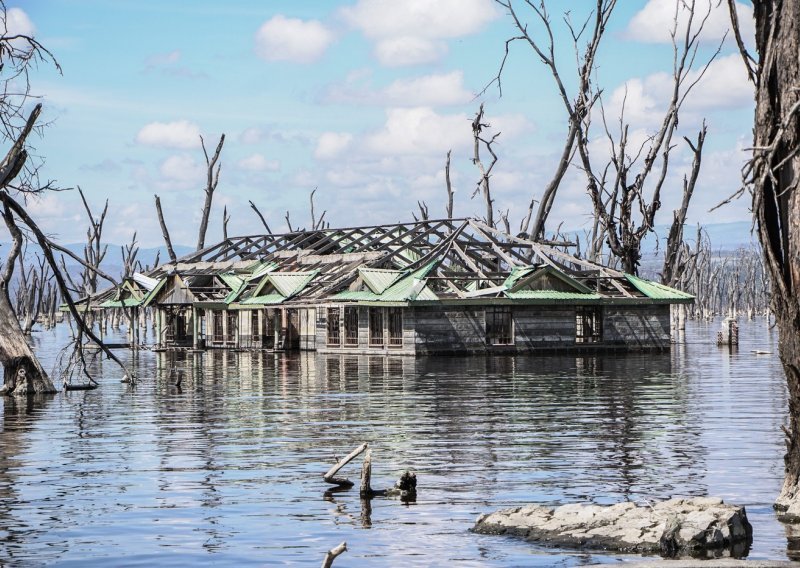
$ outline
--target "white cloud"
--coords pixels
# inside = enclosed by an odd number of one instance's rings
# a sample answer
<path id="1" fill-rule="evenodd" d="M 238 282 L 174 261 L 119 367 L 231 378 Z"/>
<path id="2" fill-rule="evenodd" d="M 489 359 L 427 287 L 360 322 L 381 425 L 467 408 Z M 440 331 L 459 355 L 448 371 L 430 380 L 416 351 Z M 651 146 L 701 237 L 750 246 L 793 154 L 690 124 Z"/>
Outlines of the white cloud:
<path id="1" fill-rule="evenodd" d="M 671 43 L 670 31 L 673 29 L 676 12 L 676 6 L 678 6 L 678 36 L 684 35 L 691 11 L 683 0 L 649 0 L 645 7 L 634 15 L 625 31 L 625 36 L 631 39 L 647 43 Z M 727 3 L 716 0 L 697 0 L 691 29 L 696 30 L 708 12 L 708 18 L 704 25 L 701 38 L 705 41 L 720 41 L 731 26 Z M 747 40 L 754 37 L 753 7 L 737 2 L 736 7 L 741 34 Z"/>
<path id="2" fill-rule="evenodd" d="M 328 159 L 336 157 L 346 150 L 352 142 L 353 136 L 347 133 L 325 132 L 320 135 L 314 155 L 318 159 Z"/>
<path id="3" fill-rule="evenodd" d="M 745 108 L 753 105 L 753 86 L 748 82 L 744 66 L 738 53 L 715 59 L 700 78 L 701 70 L 691 70 L 683 84 L 687 86 L 699 80 L 687 97 L 681 112 L 682 118 L 697 122 L 700 115 L 707 115 L 712 112 L 737 108 Z M 624 103 L 625 113 L 625 122 L 639 128 L 655 128 L 662 122 L 673 88 L 673 78 L 670 73 L 658 72 L 642 78 L 633 78 L 615 89 L 606 103 L 605 108 L 607 119 L 613 122 L 619 117 Z"/>
<path id="4" fill-rule="evenodd" d="M 239 168 L 250 171 L 278 171 L 280 168 L 280 162 L 275 160 L 268 160 L 261 154 L 256 153 L 252 155 L 242 159 L 237 162 Z"/>
<path id="5" fill-rule="evenodd" d="M 331 86 L 323 97 L 326 102 L 363 105 L 365 104 L 395 107 L 439 106 L 460 105 L 468 103 L 474 98 L 473 94 L 464 87 L 464 73 L 459 70 L 446 73 L 434 74 L 398 79 L 384 88 L 376 89 L 370 83 L 371 76 L 361 71 L 349 74 L 342 83 Z"/>
<path id="6" fill-rule="evenodd" d="M 255 127 L 251 127 L 246 129 L 240 134 L 239 139 L 240 143 L 249 145 L 256 144 L 260 142 L 265 138 L 265 134 L 261 128 Z"/>
<path id="7" fill-rule="evenodd" d="M 255 49 L 258 56 L 268 61 L 288 61 L 298 63 L 310 63 L 319 59 L 332 42 L 334 38 L 333 33 L 324 26 L 321 22 L 314 20 L 305 21 L 280 15 L 276 15 L 262 25 L 257 32 L 255 39 L 256 44 Z"/>
<path id="8" fill-rule="evenodd" d="M 407 154 L 424 155 L 439 153 L 443 155 L 450 149 L 468 146 L 472 138 L 470 118 L 464 114 L 448 115 L 440 115 L 428 107 L 416 107 L 414 108 L 396 108 L 388 109 L 386 123 L 381 130 L 368 136 L 366 140 L 366 148 L 373 153 L 390 155 L 395 154 Z"/>
<path id="9" fill-rule="evenodd" d="M 179 154 L 170 156 L 163 161 L 158 169 L 160 173 L 166 181 L 174 183 L 179 187 L 185 188 L 194 184 L 202 182 L 206 172 L 204 166 L 198 162 L 191 156 L 187 154 Z"/>
<path id="10" fill-rule="evenodd" d="M 431 63 L 437 61 L 447 53 L 447 46 L 445 42 L 422 37 L 406 36 L 392 37 L 378 41 L 375 47 L 375 56 L 382 65 L 389 67 L 410 66 Z"/>
<path id="11" fill-rule="evenodd" d="M 393 0 L 358 0 L 357 4 L 342 9 L 341 13 L 346 22 L 369 38 L 376 42 L 375 55 L 382 64 L 392 66 L 421 64 L 437 60 L 447 52 L 447 46 L 442 40 L 466 36 L 477 32 L 486 24 L 500 15 L 491 0 L 440 0 L 433 2 L 426 0 L 407 0 L 400 2 Z"/>
<path id="12" fill-rule="evenodd" d="M 687 100 L 689 105 L 693 108 L 707 109 L 720 108 L 739 108 L 754 105 L 754 87 L 748 80 L 746 70 L 740 55 L 737 53 L 716 59 L 709 67 Z"/>
<path id="13" fill-rule="evenodd" d="M 6 10 L 6 27 L 9 35 L 22 35 L 33 36 L 35 33 L 35 27 L 26 13 L 21 8 L 13 7 Z"/>
<path id="14" fill-rule="evenodd" d="M 431 106 L 464 104 L 472 100 L 473 95 L 463 88 L 463 71 L 455 71 L 445 74 L 434 74 L 408 79 L 399 79 L 388 86 L 383 92 L 383 100 L 394 106 L 404 105 L 415 106 Z"/>
<path id="15" fill-rule="evenodd" d="M 137 133 L 136 141 L 141 144 L 161 147 L 186 149 L 200 147 L 200 128 L 195 124 L 185 120 L 166 123 L 154 122 L 146 125 Z"/>

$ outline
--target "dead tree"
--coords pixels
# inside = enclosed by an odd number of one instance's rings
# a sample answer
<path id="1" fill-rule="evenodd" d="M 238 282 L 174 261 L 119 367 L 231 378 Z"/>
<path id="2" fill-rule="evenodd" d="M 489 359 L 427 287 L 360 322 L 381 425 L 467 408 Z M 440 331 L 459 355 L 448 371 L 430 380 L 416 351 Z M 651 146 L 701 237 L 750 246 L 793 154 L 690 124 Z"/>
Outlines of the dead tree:
<path id="1" fill-rule="evenodd" d="M 491 196 L 490 183 L 490 179 L 491 173 L 498 160 L 498 158 L 492 147 L 496 140 L 500 136 L 500 132 L 495 133 L 490 139 L 482 137 L 483 128 L 489 128 L 490 124 L 483 122 L 484 114 L 484 106 L 482 103 L 472 123 L 472 127 L 474 148 L 472 161 L 479 169 L 481 176 L 472 195 L 473 199 L 479 192 L 484 200 L 486 211 L 485 223 L 491 227 L 495 227 L 493 213 L 493 208 L 494 202 Z M 491 161 L 487 169 L 480 158 L 480 148 L 482 144 L 491 156 Z"/>
<path id="2" fill-rule="evenodd" d="M 555 51 L 556 44 L 551 20 L 544 1 L 525 0 L 524 5 L 528 7 L 533 20 L 541 25 L 541 29 L 546 38 L 545 42 L 538 40 L 532 30 L 535 26 L 529 23 L 514 0 L 495 0 L 507 10 L 520 34 L 507 40 L 505 44 L 505 53 L 497 75 L 490 84 L 496 83 L 502 96 L 501 78 L 511 44 L 517 41 L 527 43 L 541 62 L 549 69 L 567 113 L 568 122 L 564 146 L 551 179 L 545 187 L 530 232 L 529 228 L 536 199 L 531 200 L 529 211 L 520 226 L 520 233 L 530 234 L 534 239 L 544 238 L 545 226 L 558 190 L 575 152 L 576 141 L 582 125 L 596 100 L 591 87 L 591 76 L 595 69 L 595 58 L 609 20 L 616 5 L 616 0 L 596 0 L 595 8 L 582 25 L 574 26 L 570 19 L 569 13 L 565 14 L 565 22 L 571 35 L 578 64 L 577 75 L 577 86 L 574 96 L 570 96 L 564 84 Z M 587 28 L 591 35 L 584 48 L 580 45 Z"/>
<path id="3" fill-rule="evenodd" d="M 263 215 L 251 199 L 249 203 L 251 207 L 259 218 L 268 234 L 272 235 L 272 232 Z"/>
<path id="4" fill-rule="evenodd" d="M 699 175 L 702 155 L 702 149 L 707 130 L 704 123 L 695 144 L 685 138 L 693 153 L 693 161 L 690 176 L 684 176 L 683 187 L 683 196 L 680 208 L 673 212 L 673 221 L 668 235 L 661 278 L 661 283 L 674 287 L 682 278 L 683 273 L 687 268 L 687 263 L 690 259 L 685 255 L 679 254 L 683 250 L 688 250 L 684 245 L 683 230 L 690 201 Z"/>
<path id="5" fill-rule="evenodd" d="M 450 174 L 451 158 L 452 150 L 448 150 L 446 159 L 445 172 L 445 179 L 447 195 L 446 216 L 449 220 L 453 218 L 454 202 L 454 191 L 452 187 Z"/>
<path id="6" fill-rule="evenodd" d="M 735 6 L 730 2 L 732 21 L 745 64 L 756 86 L 756 106 L 754 130 L 753 156 L 746 170 L 746 186 L 752 188 L 752 205 L 767 271 L 771 278 L 772 308 L 779 333 L 779 354 L 786 375 L 789 397 L 788 428 L 784 429 L 786 437 L 785 480 L 775 505 L 791 519 L 800 519 L 800 253 L 800 231 L 797 224 L 800 217 L 800 190 L 797 185 L 800 166 L 800 62 L 796 54 L 800 51 L 800 37 L 796 27 L 800 19 L 800 0 L 755 0 L 753 4 L 755 20 L 755 42 L 759 61 L 755 64 L 741 41 L 736 19 Z"/>
<path id="7" fill-rule="evenodd" d="M 629 127 L 624 118 L 624 104 L 618 122 L 619 132 L 611 134 L 602 104 L 600 108 L 611 157 L 600 168 L 590 155 L 589 117 L 583 121 L 577 140 L 577 147 L 581 167 L 587 179 L 587 188 L 595 215 L 603 227 L 607 245 L 611 253 L 619 259 L 625 272 L 637 274 L 642 240 L 653 229 L 656 215 L 661 205 L 661 193 L 670 166 L 670 155 L 674 147 L 672 141 L 678 127 L 680 110 L 688 95 L 704 74 L 720 49 L 715 52 L 697 73 L 692 67 L 696 59 L 701 33 L 713 7 L 709 4 L 708 11 L 698 17 L 693 0 L 689 2 L 676 2 L 674 21 L 671 32 L 673 48 L 673 71 L 671 93 L 660 127 L 637 148 L 629 148 Z M 686 29 L 679 38 L 679 10 L 688 10 Z M 705 137 L 702 131 L 698 139 Z M 695 156 L 699 168 L 699 156 Z"/>
<path id="8" fill-rule="evenodd" d="M 169 232 L 164 217 L 159 196 L 155 194 L 155 205 L 160 226 L 170 260 L 173 264 L 177 261 L 177 257 L 173 248 Z"/>
<path id="9" fill-rule="evenodd" d="M 218 185 L 221 166 L 218 162 L 225 138 L 225 134 L 222 134 L 216 149 L 212 157 L 210 158 L 202 136 L 200 137 L 201 143 L 207 166 L 206 178 L 205 197 L 198 237 L 197 250 L 202 250 L 204 247 L 210 213 L 213 199 L 213 195 Z"/>

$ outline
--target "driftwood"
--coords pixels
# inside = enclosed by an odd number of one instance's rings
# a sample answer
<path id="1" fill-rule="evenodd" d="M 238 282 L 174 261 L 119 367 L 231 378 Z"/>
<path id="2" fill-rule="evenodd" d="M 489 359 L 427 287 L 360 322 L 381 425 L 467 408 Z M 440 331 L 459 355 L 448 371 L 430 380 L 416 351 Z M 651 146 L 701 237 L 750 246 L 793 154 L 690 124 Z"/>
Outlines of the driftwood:
<path id="1" fill-rule="evenodd" d="M 347 550 L 346 542 L 342 542 L 342 543 L 328 551 L 326 554 L 322 564 L 322 568 L 330 568 L 332 564 L 336 557 L 337 557 Z"/>
<path id="2" fill-rule="evenodd" d="M 364 443 L 343 458 L 332 467 L 323 476 L 324 481 L 336 485 L 347 487 L 351 487 L 355 484 L 347 479 L 334 477 L 338 471 L 344 467 L 348 463 L 367 449 L 368 443 Z"/>
<path id="3" fill-rule="evenodd" d="M 65 383 L 64 386 L 65 391 L 78 391 L 93 390 L 98 388 L 99 384 L 78 384 L 74 385 Z"/>

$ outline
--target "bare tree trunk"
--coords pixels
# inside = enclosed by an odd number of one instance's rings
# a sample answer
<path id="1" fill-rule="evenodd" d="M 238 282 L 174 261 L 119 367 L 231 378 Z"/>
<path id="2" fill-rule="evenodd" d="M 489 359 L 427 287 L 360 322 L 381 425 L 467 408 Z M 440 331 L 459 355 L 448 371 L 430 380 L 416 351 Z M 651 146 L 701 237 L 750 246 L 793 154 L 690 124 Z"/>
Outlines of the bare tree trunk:
<path id="1" fill-rule="evenodd" d="M 176 263 L 177 258 L 173 248 L 168 230 L 164 219 L 160 199 L 158 195 L 155 195 L 155 203 L 157 214 L 163 237 L 164 238 L 168 254 L 171 262 Z"/>
<path id="2" fill-rule="evenodd" d="M 221 166 L 217 164 L 226 136 L 222 134 L 215 152 L 212 158 L 210 159 L 201 135 L 201 142 L 207 165 L 207 182 L 205 190 L 205 199 L 199 231 L 198 237 L 197 250 L 201 250 L 204 248 L 209 219 L 213 198 L 213 194 L 218 184 Z"/>
<path id="3" fill-rule="evenodd" d="M 756 218 L 766 266 L 771 277 L 772 305 L 780 337 L 779 353 L 786 376 L 789 395 L 789 424 L 786 430 L 785 480 L 775 507 L 785 511 L 789 518 L 800 519 L 800 192 L 797 187 L 800 170 L 800 118 L 797 113 L 800 108 L 800 59 L 796 56 L 800 50 L 800 35 L 796 32 L 800 19 L 800 0 L 757 0 L 753 2 L 756 25 L 756 45 L 759 57 L 756 79 L 756 106 L 752 166 L 753 194 L 753 210 Z"/>

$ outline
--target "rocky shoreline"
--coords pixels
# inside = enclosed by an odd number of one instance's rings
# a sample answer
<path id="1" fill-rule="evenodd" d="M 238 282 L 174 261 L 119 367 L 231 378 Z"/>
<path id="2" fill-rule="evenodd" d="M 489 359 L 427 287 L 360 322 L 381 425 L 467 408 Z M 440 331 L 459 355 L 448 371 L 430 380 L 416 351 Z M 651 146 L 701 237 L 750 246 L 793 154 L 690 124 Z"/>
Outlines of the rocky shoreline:
<path id="1" fill-rule="evenodd" d="M 691 498 L 675 498 L 642 507 L 630 502 L 607 506 L 586 504 L 569 504 L 554 508 L 537 505 L 529 505 L 496 511 L 479 517 L 473 530 L 482 534 L 507 534 L 521 537 L 541 545 L 566 548 L 606 550 L 647 554 L 660 554 L 665 557 L 723 555 L 737 558 L 746 555 L 752 541 L 752 528 L 743 507 L 725 504 L 719 497 L 695 497 Z"/>

